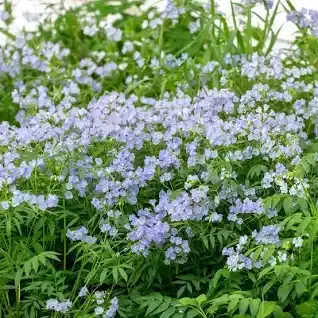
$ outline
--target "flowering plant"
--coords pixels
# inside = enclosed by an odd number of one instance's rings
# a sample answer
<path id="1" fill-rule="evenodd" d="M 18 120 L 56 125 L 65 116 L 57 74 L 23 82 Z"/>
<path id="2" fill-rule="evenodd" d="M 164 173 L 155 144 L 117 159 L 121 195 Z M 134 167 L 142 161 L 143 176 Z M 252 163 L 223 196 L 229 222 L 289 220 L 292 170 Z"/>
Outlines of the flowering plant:
<path id="1" fill-rule="evenodd" d="M 162 11 L 135 1 L 112 4 L 96 1 L 60 13 L 55 19 L 47 17 L 34 33 L 24 31 L 17 35 L 1 29 L 7 38 L 0 51 L 1 98 L 0 113 L 0 227 L 0 313 L 6 317 L 222 317 L 314 317 L 318 311 L 318 269 L 316 265 L 318 144 L 318 81 L 316 73 L 317 11 L 297 12 L 289 1 L 282 3 L 290 19 L 300 27 L 297 38 L 288 50 L 275 51 L 278 33 L 274 28 L 274 21 L 281 6 L 280 1 L 249 1 L 238 4 L 231 1 L 232 12 L 231 23 L 212 0 L 207 4 L 190 1 L 169 1 Z M 13 18 L 12 7 L 5 1 L 0 16 L 8 31 Z M 253 17 L 257 6 L 263 6 L 267 15 L 259 28 Z"/>

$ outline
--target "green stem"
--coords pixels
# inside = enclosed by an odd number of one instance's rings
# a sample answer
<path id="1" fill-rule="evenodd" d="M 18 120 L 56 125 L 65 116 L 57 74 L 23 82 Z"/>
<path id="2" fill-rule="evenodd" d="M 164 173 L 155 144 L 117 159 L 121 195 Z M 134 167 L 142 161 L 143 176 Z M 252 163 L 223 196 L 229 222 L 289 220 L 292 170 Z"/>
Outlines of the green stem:
<path id="1" fill-rule="evenodd" d="M 312 240 L 311 245 L 311 254 L 310 269 L 310 276 L 309 285 L 310 289 L 312 285 L 312 281 L 313 275 L 312 277 L 313 269 L 313 263 L 314 247 L 314 240 Z"/>
<path id="2" fill-rule="evenodd" d="M 63 200 L 63 204 L 64 216 L 63 220 L 64 226 L 64 232 L 65 230 L 64 237 L 64 250 L 63 255 L 64 253 L 63 258 L 63 268 L 65 272 L 66 269 L 66 265 L 67 259 L 66 261 L 67 251 L 67 243 L 66 239 L 67 241 L 66 234 L 66 215 L 65 211 L 66 209 L 65 204 L 65 200 Z"/>
<path id="3" fill-rule="evenodd" d="M 161 52 L 163 48 L 163 44 L 164 28 L 164 20 L 161 26 L 159 40 L 159 53 L 158 51 L 159 56 L 159 60 L 161 63 Z"/>
<path id="4" fill-rule="evenodd" d="M 212 17 L 214 17 L 216 11 L 215 8 L 215 0 L 210 0 L 211 12 Z"/>
<path id="5" fill-rule="evenodd" d="M 247 25 L 246 34 L 247 50 L 247 54 L 251 54 L 252 52 L 252 18 L 252 10 L 250 6 L 248 9 L 248 16 Z"/>
<path id="6" fill-rule="evenodd" d="M 16 300 L 18 312 L 17 317 L 18 318 L 20 317 L 20 301 L 21 289 L 20 282 L 17 287 L 16 294 Z"/>

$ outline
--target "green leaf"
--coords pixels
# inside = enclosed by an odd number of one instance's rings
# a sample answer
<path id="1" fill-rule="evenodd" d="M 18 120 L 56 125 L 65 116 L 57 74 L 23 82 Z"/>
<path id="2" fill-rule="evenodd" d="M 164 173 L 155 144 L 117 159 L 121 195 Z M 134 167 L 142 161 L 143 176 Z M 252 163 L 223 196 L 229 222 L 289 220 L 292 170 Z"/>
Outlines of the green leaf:
<path id="1" fill-rule="evenodd" d="M 192 309 L 190 310 L 186 313 L 186 317 L 188 318 L 197 317 L 199 315 L 198 311 L 194 310 L 196 309 Z"/>
<path id="2" fill-rule="evenodd" d="M 19 285 L 23 275 L 23 271 L 24 270 L 20 269 L 16 272 L 15 277 L 15 286 L 17 289 L 18 284 Z"/>
<path id="3" fill-rule="evenodd" d="M 237 308 L 238 302 L 239 304 L 239 299 L 235 299 L 231 301 L 230 302 L 227 309 L 228 313 L 233 313 Z"/>
<path id="4" fill-rule="evenodd" d="M 278 290 L 277 294 L 279 299 L 281 302 L 285 302 L 285 301 L 289 295 L 292 289 L 293 289 L 293 285 L 289 284 L 291 285 L 281 285 Z"/>
<path id="5" fill-rule="evenodd" d="M 177 294 L 177 298 L 181 298 L 179 297 L 184 293 L 186 286 L 185 285 L 183 286 L 178 290 Z"/>
<path id="6" fill-rule="evenodd" d="M 263 251 L 263 249 L 264 248 L 260 247 L 258 248 L 254 251 L 252 259 L 255 261 L 257 261 L 260 255 Z"/>
<path id="7" fill-rule="evenodd" d="M 307 289 L 303 282 L 298 282 L 295 284 L 295 288 L 298 299 L 299 298 L 307 291 Z"/>
<path id="8" fill-rule="evenodd" d="M 175 313 L 176 309 L 175 307 L 171 307 L 169 308 L 163 312 L 160 316 L 160 318 L 168 318 L 170 317 Z"/>
<path id="9" fill-rule="evenodd" d="M 259 308 L 261 301 L 260 299 L 252 299 L 250 302 L 249 306 L 250 310 L 252 316 L 255 317 L 257 314 L 259 310 Z"/>
<path id="10" fill-rule="evenodd" d="M 192 294 L 193 290 L 191 284 L 188 282 L 186 285 L 189 292 Z"/>
<path id="11" fill-rule="evenodd" d="M 24 265 L 24 270 L 27 276 L 29 276 L 29 275 L 31 271 L 31 261 L 26 261 Z"/>
<path id="12" fill-rule="evenodd" d="M 41 253 L 47 258 L 52 259 L 58 261 L 59 261 L 61 260 L 57 257 L 58 253 L 52 251 L 49 251 Z"/>
<path id="13" fill-rule="evenodd" d="M 274 270 L 273 269 L 272 267 L 268 267 L 264 269 L 259 273 L 258 280 L 259 278 L 259 280 Z"/>
<path id="14" fill-rule="evenodd" d="M 273 302 L 262 302 L 258 313 L 257 316 L 257 318 L 264 318 L 270 315 L 275 310 L 276 304 Z"/>
<path id="15" fill-rule="evenodd" d="M 303 318 L 310 318 L 314 317 L 317 312 L 318 307 L 317 305 L 317 301 L 315 300 L 312 300 L 305 302 L 297 306 L 296 305 L 296 310 L 300 317 Z"/>
<path id="16" fill-rule="evenodd" d="M 123 279 L 127 282 L 128 278 L 127 274 L 123 268 L 119 268 L 119 272 Z"/>
<path id="17" fill-rule="evenodd" d="M 154 300 L 153 298 L 149 299 L 149 297 L 140 297 L 137 302 L 140 303 L 140 308 L 143 308 L 148 307 L 152 304 Z"/>
<path id="18" fill-rule="evenodd" d="M 106 276 L 108 272 L 108 269 L 106 268 L 104 269 L 103 269 L 100 275 L 100 284 L 102 284 L 105 280 Z"/>
<path id="19" fill-rule="evenodd" d="M 222 276 L 226 278 L 227 280 L 229 278 L 231 274 L 229 270 L 227 269 L 223 269 L 221 272 Z"/>
<path id="20" fill-rule="evenodd" d="M 251 299 L 245 298 L 244 298 L 240 300 L 239 309 L 240 314 L 244 314 L 246 313 L 249 306 L 250 300 Z"/>
<path id="21" fill-rule="evenodd" d="M 192 306 L 196 306 L 198 305 L 195 299 L 193 299 L 188 297 L 184 297 L 186 298 L 181 298 L 179 301 L 179 303 L 183 306 L 187 306 L 191 305 Z"/>
<path id="22" fill-rule="evenodd" d="M 298 203 L 302 211 L 308 210 L 308 203 L 306 199 L 302 198 L 297 198 L 297 205 Z"/>
<path id="23" fill-rule="evenodd" d="M 284 278 L 283 284 L 286 285 L 287 285 L 292 281 L 296 274 L 296 272 L 294 271 L 287 273 Z"/>
<path id="24" fill-rule="evenodd" d="M 284 312 L 283 311 L 281 307 L 277 305 L 276 304 L 275 310 L 274 308 L 273 314 L 275 318 L 293 318 L 293 317 L 290 313 Z"/>
<path id="25" fill-rule="evenodd" d="M 276 207 L 280 201 L 281 200 L 281 196 L 276 194 L 272 196 L 272 201 L 271 206 L 272 208 L 276 208 Z"/>
<path id="26" fill-rule="evenodd" d="M 259 177 L 261 173 L 264 173 L 268 171 L 268 169 L 265 165 L 261 164 L 257 164 L 259 165 L 256 165 L 251 168 L 250 169 L 248 173 L 247 174 L 247 178 L 250 179 L 254 177 L 255 176 Z"/>
<path id="27" fill-rule="evenodd" d="M 218 282 L 220 279 L 221 278 L 223 269 L 221 269 L 217 271 L 214 276 L 210 283 L 211 284 L 212 282 L 212 285 L 215 289 L 217 286 Z"/>
<path id="28" fill-rule="evenodd" d="M 283 202 L 283 206 L 286 213 L 289 214 L 291 212 L 293 205 L 293 198 L 290 196 L 289 196 L 285 198 Z"/>
<path id="29" fill-rule="evenodd" d="M 248 276 L 254 284 L 255 282 L 256 284 L 257 279 L 256 281 L 255 275 L 251 272 L 248 272 Z"/>
<path id="30" fill-rule="evenodd" d="M 55 230 L 55 222 L 53 221 L 51 221 L 48 223 L 48 227 L 51 235 L 53 235 Z"/>
<path id="31" fill-rule="evenodd" d="M 170 195 L 171 200 L 175 200 L 176 199 L 180 196 L 183 191 L 182 189 L 178 189 L 180 190 L 173 191 Z"/>
<path id="32" fill-rule="evenodd" d="M 29 318 L 36 318 L 35 309 L 35 307 L 31 307 L 30 313 L 29 314 Z"/>
<path id="33" fill-rule="evenodd" d="M 115 266 L 112 270 L 113 277 L 116 283 L 118 282 L 118 268 L 116 267 Z"/>
<path id="34" fill-rule="evenodd" d="M 311 217 L 307 217 L 303 219 L 299 225 L 298 230 L 298 232 L 297 230 L 299 236 L 300 236 L 304 235 L 306 230 L 311 223 L 312 223 L 313 219 Z"/>
<path id="35" fill-rule="evenodd" d="M 201 304 L 203 304 L 206 300 L 207 302 L 207 298 L 205 294 L 202 294 L 196 298 L 197 303 L 201 306 Z"/>
<path id="36" fill-rule="evenodd" d="M 38 259 L 36 256 L 32 258 L 32 266 L 35 272 L 39 271 L 38 270 L 39 265 L 38 260 Z"/>
<path id="37" fill-rule="evenodd" d="M 277 281 L 273 280 L 271 280 L 265 284 L 262 290 L 262 294 L 265 295 L 272 287 L 275 283 Z"/>
<path id="38" fill-rule="evenodd" d="M 174 318 L 184 318 L 184 314 L 182 313 L 176 313 L 171 317 Z"/>
<path id="39" fill-rule="evenodd" d="M 45 266 L 46 266 L 47 262 L 47 261 L 44 255 L 43 254 L 39 254 L 41 255 L 38 255 L 38 258 L 41 263 Z"/>
<path id="40" fill-rule="evenodd" d="M 206 249 L 209 249 L 209 242 L 207 237 L 205 235 L 204 237 L 203 235 L 202 240 L 204 244 Z"/>
<path id="41" fill-rule="evenodd" d="M 151 313 L 151 315 L 155 315 L 160 313 L 164 311 L 169 307 L 170 307 L 170 303 L 164 302 L 162 303 L 161 304 L 161 305 Z"/>
<path id="42" fill-rule="evenodd" d="M 210 235 L 210 242 L 213 250 L 215 247 L 215 237 L 212 235 Z"/>
<path id="43" fill-rule="evenodd" d="M 6 233 L 8 237 L 11 237 L 11 233 L 12 227 L 11 217 L 9 213 L 7 220 L 6 221 Z"/>
<path id="44" fill-rule="evenodd" d="M 151 295 L 157 300 L 161 301 L 162 303 L 163 299 L 163 296 L 159 293 L 152 293 Z"/>
<path id="45" fill-rule="evenodd" d="M 14 218 L 13 217 L 13 222 L 14 222 L 19 232 L 20 236 L 22 236 L 21 228 L 20 225 L 20 221 L 18 219 Z"/>
<path id="46" fill-rule="evenodd" d="M 145 314 L 146 316 L 150 314 L 152 312 L 158 307 L 162 304 L 162 302 L 158 300 L 156 301 L 155 301 L 152 303 L 151 304 L 148 308 Z"/>

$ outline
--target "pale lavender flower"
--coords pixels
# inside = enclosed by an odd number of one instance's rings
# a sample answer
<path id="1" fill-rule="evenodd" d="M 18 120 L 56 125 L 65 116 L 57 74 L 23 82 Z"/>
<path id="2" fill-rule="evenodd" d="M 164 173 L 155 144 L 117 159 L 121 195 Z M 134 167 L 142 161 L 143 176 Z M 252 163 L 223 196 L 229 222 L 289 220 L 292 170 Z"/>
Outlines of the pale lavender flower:
<path id="1" fill-rule="evenodd" d="M 115 297 L 111 300 L 111 305 L 103 317 L 106 318 L 113 318 L 115 317 L 119 307 L 118 303 L 118 299 L 119 298 Z"/>
<path id="2" fill-rule="evenodd" d="M 271 225 L 267 226 L 263 226 L 259 232 L 256 230 L 253 231 L 252 236 L 255 240 L 257 244 L 269 244 L 280 245 L 281 243 L 279 236 L 279 233 L 281 229 L 279 226 L 275 225 Z"/>
<path id="3" fill-rule="evenodd" d="M 56 299 L 50 299 L 46 301 L 46 309 L 54 311 L 63 313 L 67 313 L 72 306 L 72 302 L 69 300 L 61 301 L 61 302 Z"/>
<path id="4" fill-rule="evenodd" d="M 88 293 L 89 292 L 86 286 L 82 287 L 78 295 L 80 297 L 85 297 Z"/>
<path id="5" fill-rule="evenodd" d="M 1 205 L 4 210 L 8 210 L 10 207 L 10 205 L 8 201 L 3 201 L 2 200 Z"/>
<path id="6" fill-rule="evenodd" d="M 90 244 L 96 243 L 97 239 L 98 238 L 94 237 L 88 235 L 88 229 L 87 231 L 86 227 L 83 226 L 78 229 L 73 231 L 72 231 L 68 229 L 66 235 L 70 240 L 75 241 L 81 241 Z"/>

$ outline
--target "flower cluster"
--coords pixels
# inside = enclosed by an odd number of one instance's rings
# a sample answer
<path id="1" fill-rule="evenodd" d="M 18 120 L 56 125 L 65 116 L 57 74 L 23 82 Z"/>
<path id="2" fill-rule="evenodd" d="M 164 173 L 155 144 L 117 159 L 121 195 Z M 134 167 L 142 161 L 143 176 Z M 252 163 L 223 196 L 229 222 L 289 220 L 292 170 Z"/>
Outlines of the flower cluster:
<path id="1" fill-rule="evenodd" d="M 260 231 L 254 230 L 252 234 L 252 236 L 255 240 L 257 244 L 265 244 L 263 245 L 271 244 L 280 245 L 280 241 L 279 237 L 280 227 L 278 226 L 272 225 L 268 225 L 270 226 L 266 226 L 262 227 Z"/>
<path id="2" fill-rule="evenodd" d="M 95 301 L 97 305 L 94 309 L 94 313 L 96 316 L 100 316 L 103 318 L 113 318 L 115 317 L 119 307 L 118 297 L 114 297 L 110 300 L 110 304 L 108 308 L 105 308 L 106 298 L 106 293 L 103 291 L 96 291 L 93 296 Z M 88 297 L 89 292 L 86 286 L 85 286 L 81 288 L 81 289 L 78 296 L 81 297 Z"/>
<path id="3" fill-rule="evenodd" d="M 70 240 L 75 241 L 83 241 L 83 242 L 91 244 L 96 243 L 97 239 L 98 238 L 87 235 L 88 233 L 88 229 L 87 231 L 86 227 L 82 226 L 82 227 L 78 229 L 73 231 L 69 230 L 67 231 L 66 235 Z"/>
<path id="4" fill-rule="evenodd" d="M 58 299 L 50 299 L 46 301 L 46 307 L 49 311 L 50 310 L 63 313 L 67 313 L 72 306 L 72 302 L 70 300 L 60 301 L 56 300 Z"/>
<path id="5" fill-rule="evenodd" d="M 297 24 L 302 28 L 305 29 L 309 28 L 311 31 L 313 36 L 318 37 L 318 11 L 310 9 L 311 10 L 304 8 L 300 11 L 293 11 L 289 12 L 287 16 L 287 20 Z"/>
<path id="6" fill-rule="evenodd" d="M 288 169 L 280 162 L 285 159 L 295 161 L 302 153 L 302 143 L 308 139 L 305 129 L 305 121 L 315 117 L 315 113 L 293 113 L 293 109 L 278 112 L 265 105 L 275 96 L 288 95 L 288 89 L 282 92 L 267 85 L 256 84 L 240 96 L 227 89 L 203 91 L 193 98 L 184 95 L 152 102 L 152 108 L 143 103 L 146 99 L 114 92 L 90 103 L 86 109 L 71 105 L 65 108 L 50 102 L 40 103 L 43 107 L 32 118 L 20 120 L 21 128 L 2 123 L 2 144 L 9 149 L 3 155 L 3 186 L 15 182 L 14 188 L 8 187 L 9 196 L 1 203 L 5 209 L 25 203 L 38 206 L 43 210 L 54 207 L 58 204 L 58 196 L 50 195 L 46 198 L 42 195 L 25 193 L 18 189 L 19 185 L 16 181 L 30 178 L 33 172 L 45 176 L 54 175 L 56 186 L 65 191 L 63 196 L 67 201 L 75 197 L 92 196 L 91 204 L 99 211 L 108 211 L 108 219 L 100 220 L 100 232 L 114 238 L 120 231 L 128 231 L 127 238 L 133 243 L 130 251 L 147 256 L 153 246 L 164 247 L 166 261 L 183 261 L 190 250 L 189 243 L 174 225 L 179 222 L 208 220 L 219 223 L 227 213 L 227 220 L 240 225 L 248 215 L 273 217 L 278 214 L 268 212 L 264 207 L 262 198 L 258 197 L 255 189 L 238 183 L 236 172 L 221 168 L 218 173 L 213 175 L 210 166 L 223 159 L 227 161 L 249 162 L 260 157 L 275 164 L 275 168 L 264 173 L 261 184 L 264 189 L 270 189 L 274 184 L 280 188 L 281 193 L 287 193 L 287 188 L 292 196 L 303 197 L 309 186 L 308 180 L 288 176 Z M 151 182 L 169 183 L 172 187 L 181 169 L 188 169 L 194 172 L 183 180 L 184 189 L 176 192 L 160 190 L 158 201 L 129 215 L 129 223 L 124 227 L 114 220 L 120 218 L 121 213 L 108 210 L 116 208 L 121 201 L 133 205 L 138 204 L 138 197 Z M 242 75 L 252 78 L 260 76 L 277 77 L 272 60 L 253 55 L 249 61 L 245 56 L 235 61 L 237 67 L 242 69 Z M 21 161 L 22 152 L 32 143 L 36 143 L 45 154 L 40 161 Z M 73 241 L 96 243 L 97 237 L 89 236 L 86 228 L 82 227 L 74 231 L 68 230 L 67 237 Z M 265 227 L 260 232 L 254 231 L 253 236 L 258 244 L 277 244 L 276 236 L 266 236 Z M 91 154 L 92 145 L 106 145 L 110 142 L 116 146 L 103 155 L 96 157 Z M 76 84 L 70 82 L 69 90 L 63 90 L 66 97 L 78 92 Z M 297 69 L 281 68 L 279 78 L 286 78 Z M 228 211 L 215 210 L 223 202 L 231 202 Z M 157 148 L 157 154 L 143 154 L 150 145 Z M 46 89 L 37 87 L 37 92 L 46 100 Z M 250 77 L 247 70 L 252 64 L 255 69 Z M 298 72 L 307 74 L 306 68 L 301 68 Z M 213 191 L 218 191 L 219 195 L 214 198 Z M 86 67 L 90 65 L 87 61 L 81 65 Z M 232 179 L 236 184 L 226 185 Z M 286 102 L 293 103 L 289 96 Z M 148 198 L 156 200 L 156 196 Z"/>

